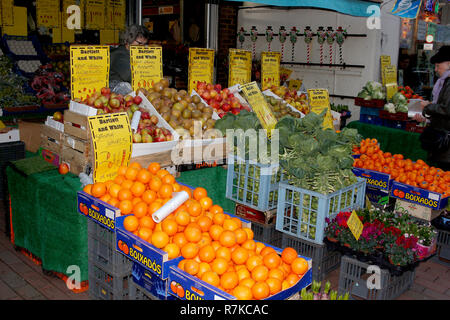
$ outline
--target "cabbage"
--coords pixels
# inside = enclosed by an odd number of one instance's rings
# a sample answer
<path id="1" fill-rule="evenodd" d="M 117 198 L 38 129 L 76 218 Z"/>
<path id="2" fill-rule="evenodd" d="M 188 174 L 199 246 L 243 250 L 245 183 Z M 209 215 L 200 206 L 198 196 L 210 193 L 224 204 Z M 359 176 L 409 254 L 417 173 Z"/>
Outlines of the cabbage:
<path id="1" fill-rule="evenodd" d="M 408 111 L 408 106 L 405 104 L 400 104 L 402 105 L 397 105 L 396 108 L 396 112 L 402 112 L 407 113 Z"/>
<path id="2" fill-rule="evenodd" d="M 389 112 L 390 113 L 396 113 L 396 106 L 392 103 L 387 103 L 386 105 L 385 103 L 384 110 L 385 110 Z"/>
<path id="3" fill-rule="evenodd" d="M 398 92 L 394 94 L 392 98 L 392 102 L 396 105 L 407 105 L 407 98 L 400 92 Z"/>
<path id="4" fill-rule="evenodd" d="M 378 82 L 374 81 L 369 81 L 368 83 L 367 81 L 366 87 L 368 91 L 369 92 L 371 93 L 375 91 L 380 90 L 380 92 L 382 88 L 382 84 Z"/>

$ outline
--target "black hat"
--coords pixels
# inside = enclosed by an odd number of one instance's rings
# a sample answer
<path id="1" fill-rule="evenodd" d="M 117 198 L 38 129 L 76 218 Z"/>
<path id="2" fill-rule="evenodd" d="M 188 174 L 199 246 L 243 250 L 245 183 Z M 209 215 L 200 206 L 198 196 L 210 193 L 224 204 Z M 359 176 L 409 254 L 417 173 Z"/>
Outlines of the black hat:
<path id="1" fill-rule="evenodd" d="M 450 61 L 450 46 L 446 45 L 448 46 L 444 46 L 439 49 L 438 53 L 431 57 L 430 61 L 432 64 L 439 63 L 447 61 Z"/>

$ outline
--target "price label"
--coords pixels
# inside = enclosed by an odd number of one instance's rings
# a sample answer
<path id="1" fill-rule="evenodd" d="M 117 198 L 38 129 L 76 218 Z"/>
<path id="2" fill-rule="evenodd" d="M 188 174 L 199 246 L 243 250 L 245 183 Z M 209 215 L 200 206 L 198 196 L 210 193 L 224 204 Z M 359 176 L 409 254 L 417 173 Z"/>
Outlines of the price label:
<path id="1" fill-rule="evenodd" d="M 13 10 L 12 19 L 9 19 L 9 12 L 7 15 L 7 20 L 3 20 L 4 23 L 9 23 L 8 20 L 13 21 L 12 22 L 12 25 L 4 25 L 2 28 L 2 34 L 17 36 L 28 36 L 27 21 L 27 8 L 25 7 L 13 6 L 12 8 Z M 4 7 L 1 9 L 3 10 L 6 8 Z"/>
<path id="2" fill-rule="evenodd" d="M 86 46 L 74 45 L 70 47 L 71 75 L 71 88 L 72 100 L 76 98 L 83 99 L 88 95 L 95 91 L 99 91 L 104 87 L 108 87 L 109 83 L 109 67 L 110 65 L 109 46 Z"/>
<path id="3" fill-rule="evenodd" d="M 120 166 L 128 166 L 131 157 L 132 149 L 132 135 L 129 118 L 126 113 L 113 113 L 88 117 L 89 128 L 91 133 L 93 149 L 94 149 L 94 172 L 93 176 L 94 182 L 103 182 L 114 179 Z"/>
<path id="4" fill-rule="evenodd" d="M 204 82 L 212 84 L 213 80 L 214 68 L 214 56 L 215 52 L 213 49 L 199 48 L 190 48 L 189 53 L 188 80 L 189 82 L 188 87 L 188 91 L 190 95 L 194 89 L 196 89 L 197 82 Z"/>
<path id="5" fill-rule="evenodd" d="M 14 26 L 14 0 L 1 0 L 0 4 L 1 6 L 1 21 L 3 26 Z M 2 33 L 6 33 L 4 29 Z"/>
<path id="6" fill-rule="evenodd" d="M 269 89 L 272 85 L 279 86 L 280 84 L 280 66 L 281 56 L 280 52 L 261 52 L 261 86 L 264 90 Z"/>
<path id="7" fill-rule="evenodd" d="M 252 55 L 251 51 L 244 50 L 238 49 L 229 49 L 229 68 L 228 87 L 231 87 L 237 84 L 245 84 L 251 82 L 252 59 Z"/>
<path id="8" fill-rule="evenodd" d="M 390 65 L 389 66 L 385 66 L 384 71 L 385 86 L 387 84 L 397 83 L 397 70 L 396 66 Z"/>
<path id="9" fill-rule="evenodd" d="M 113 29 L 111 30 L 117 29 L 121 30 L 125 28 L 125 21 L 126 17 L 125 15 L 126 5 L 125 0 L 106 0 L 105 29 Z"/>
<path id="10" fill-rule="evenodd" d="M 308 89 L 308 95 L 310 107 L 310 111 L 320 115 L 325 109 L 326 111 L 323 122 L 323 129 L 334 129 L 333 124 L 333 119 L 331 113 L 331 109 L 329 99 L 329 94 L 327 89 Z"/>
<path id="11" fill-rule="evenodd" d="M 352 213 L 347 221 L 347 224 L 350 230 L 354 236 L 356 240 L 359 240 L 363 230 L 363 224 L 359 218 L 355 210 L 353 210 Z"/>
<path id="12" fill-rule="evenodd" d="M 139 46 L 130 46 L 130 61 L 131 67 L 132 87 L 135 92 L 139 88 L 151 88 L 153 84 L 159 81 L 163 78 L 162 55 L 162 47 L 158 46 L 149 47 Z"/>
<path id="13" fill-rule="evenodd" d="M 386 87 L 386 96 L 387 100 L 390 100 L 393 96 L 394 94 L 398 92 L 398 85 L 395 83 L 391 83 L 393 84 L 387 84 Z"/>
<path id="14" fill-rule="evenodd" d="M 387 55 L 381 55 L 380 58 L 380 67 L 382 80 L 382 84 L 384 85 L 386 84 L 384 76 L 384 70 L 386 66 L 390 66 L 391 64 L 391 57 Z"/>
<path id="15" fill-rule="evenodd" d="M 36 10 L 37 26 L 44 26 L 48 28 L 56 28 L 60 27 L 60 21 L 59 17 L 60 11 L 60 5 L 59 1 L 47 0 L 37 0 L 36 5 Z"/>
<path id="16" fill-rule="evenodd" d="M 255 81 L 248 83 L 241 86 L 241 89 L 251 107 L 256 114 L 263 128 L 267 130 L 267 134 L 270 140 L 272 128 L 273 130 L 277 124 L 277 120 L 275 116 L 268 105 L 261 91 Z"/>
<path id="17" fill-rule="evenodd" d="M 302 85 L 302 80 L 296 79 L 294 80 L 290 80 L 289 83 L 289 89 L 293 89 L 297 91 L 300 90 L 300 89 Z"/>
<path id="18" fill-rule="evenodd" d="M 85 6 L 85 17 L 86 29 L 96 30 L 105 29 L 105 7 L 106 9 L 105 2 L 107 0 L 85 0 L 86 5 Z"/>

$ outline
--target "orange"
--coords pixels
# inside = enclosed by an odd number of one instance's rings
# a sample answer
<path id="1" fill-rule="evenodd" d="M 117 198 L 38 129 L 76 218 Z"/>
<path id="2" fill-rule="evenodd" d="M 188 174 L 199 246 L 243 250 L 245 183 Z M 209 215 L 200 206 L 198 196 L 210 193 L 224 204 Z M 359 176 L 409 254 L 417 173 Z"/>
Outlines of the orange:
<path id="1" fill-rule="evenodd" d="M 140 227 L 144 227 L 152 229 L 154 229 L 155 225 L 155 223 L 153 219 L 151 217 L 147 216 L 143 216 L 143 217 L 139 219 L 139 225 Z"/>
<path id="2" fill-rule="evenodd" d="M 155 191 L 151 190 L 145 190 L 143 194 L 142 193 L 141 198 L 145 203 L 150 204 L 155 200 L 157 196 Z"/>
<path id="3" fill-rule="evenodd" d="M 295 259 L 292 261 L 291 266 L 292 272 L 293 272 L 299 275 L 302 275 L 307 272 L 308 268 L 308 264 L 306 260 L 303 258 L 299 257 Z"/>
<path id="4" fill-rule="evenodd" d="M 282 280 L 275 278 L 267 278 L 266 281 L 267 285 L 268 284 L 270 291 L 270 295 L 273 295 L 281 291 L 282 287 Z"/>
<path id="5" fill-rule="evenodd" d="M 206 245 L 202 247 L 201 247 L 198 254 L 201 261 L 209 263 L 213 261 L 215 259 L 216 255 L 214 248 L 210 245 Z"/>
<path id="6" fill-rule="evenodd" d="M 202 198 L 207 197 L 207 192 L 205 188 L 201 187 L 198 187 L 194 189 L 193 194 L 194 199 L 198 201 L 199 200 Z"/>
<path id="7" fill-rule="evenodd" d="M 200 216 L 197 220 L 196 222 L 200 227 L 203 232 L 207 232 L 213 224 L 212 219 L 206 216 Z"/>
<path id="8" fill-rule="evenodd" d="M 234 288 L 238 285 L 239 281 L 238 274 L 235 272 L 226 271 L 220 278 L 220 284 L 224 289 L 228 289 L 229 290 Z"/>
<path id="9" fill-rule="evenodd" d="M 214 224 L 216 224 L 222 226 L 224 222 L 225 218 L 225 214 L 223 213 L 217 213 L 213 216 L 213 220 Z"/>
<path id="10" fill-rule="evenodd" d="M 287 282 L 289 286 L 290 287 L 294 285 L 298 282 L 300 278 L 297 274 L 291 273 L 284 279 L 287 281 Z"/>
<path id="11" fill-rule="evenodd" d="M 147 205 L 146 203 L 141 201 L 135 205 L 134 204 L 133 211 L 132 209 L 134 215 L 138 218 L 142 218 L 142 217 L 146 216 L 147 212 Z"/>
<path id="12" fill-rule="evenodd" d="M 186 259 L 182 259 L 178 264 L 178 265 L 176 266 L 182 270 L 184 270 L 184 266 L 186 261 Z"/>
<path id="13" fill-rule="evenodd" d="M 213 203 L 211 198 L 207 197 L 204 197 L 199 200 L 198 200 L 202 208 L 202 210 L 206 211 L 207 210 L 211 207 Z"/>
<path id="14" fill-rule="evenodd" d="M 165 232 L 161 231 L 154 231 L 151 238 L 151 241 L 154 246 L 161 249 L 166 246 L 169 242 L 169 237 Z"/>
<path id="15" fill-rule="evenodd" d="M 248 235 L 246 231 L 241 228 L 238 229 L 234 231 L 234 232 L 236 236 L 236 243 L 238 244 L 242 244 L 248 239 Z"/>
<path id="16" fill-rule="evenodd" d="M 232 294 L 235 297 L 239 300 L 251 300 L 253 297 L 252 291 L 249 287 L 242 285 L 238 285 L 233 289 Z"/>
<path id="17" fill-rule="evenodd" d="M 162 184 L 159 189 L 158 194 L 161 198 L 168 199 L 172 197 L 173 189 L 171 185 L 167 184 Z"/>
<path id="18" fill-rule="evenodd" d="M 187 259 L 184 265 L 184 271 L 192 275 L 196 275 L 198 273 L 199 269 L 199 263 L 196 261 L 192 259 Z"/>
<path id="19" fill-rule="evenodd" d="M 181 185 L 181 191 L 183 191 L 187 192 L 190 198 L 192 197 L 192 190 L 188 187 L 184 185 Z"/>
<path id="20" fill-rule="evenodd" d="M 107 193 L 105 194 L 101 197 L 99 199 L 104 202 L 108 202 L 111 198 L 112 197 L 108 194 L 110 193 Z"/>
<path id="21" fill-rule="evenodd" d="M 201 279 L 202 276 L 205 272 L 212 271 L 210 264 L 205 262 L 200 262 L 199 265 L 199 270 L 196 276 Z"/>
<path id="22" fill-rule="evenodd" d="M 121 201 L 120 201 L 118 209 L 119 208 L 120 210 L 122 215 L 126 215 L 131 213 L 133 208 L 132 202 L 129 200 L 123 200 Z"/>
<path id="23" fill-rule="evenodd" d="M 147 214 L 151 215 L 161 208 L 162 206 L 163 205 L 159 202 L 155 202 L 157 201 L 153 202 L 148 206 L 148 209 Z"/>
<path id="24" fill-rule="evenodd" d="M 184 233 L 178 233 L 174 235 L 172 239 L 172 243 L 176 244 L 179 248 L 182 248 L 184 245 L 188 243 L 187 239 L 185 238 Z"/>
<path id="25" fill-rule="evenodd" d="M 195 243 L 200 241 L 202 237 L 202 233 L 200 229 L 193 226 L 189 226 L 189 225 L 185 228 L 184 233 L 184 234 L 186 238 L 189 242 L 193 242 Z"/>
<path id="26" fill-rule="evenodd" d="M 163 176 L 162 179 L 161 179 L 164 184 L 169 184 L 171 185 L 175 183 L 175 179 L 173 175 L 169 174 L 167 174 Z"/>
<path id="27" fill-rule="evenodd" d="M 238 265 L 240 266 L 236 266 L 236 271 L 238 275 L 240 283 L 243 279 L 248 278 L 252 276 L 248 270 L 245 265 Z"/>
<path id="28" fill-rule="evenodd" d="M 121 185 L 121 188 L 130 189 L 131 189 L 132 186 L 134 182 L 131 180 L 126 179 L 126 180 L 123 181 Z"/>
<path id="29" fill-rule="evenodd" d="M 298 255 L 296 250 L 294 248 L 290 247 L 287 247 L 283 249 L 281 256 L 281 258 L 285 263 L 290 264 L 296 259 Z"/>
<path id="30" fill-rule="evenodd" d="M 256 242 L 256 246 L 255 251 L 257 254 L 261 254 L 262 249 L 265 248 L 265 244 L 261 242 Z"/>
<path id="31" fill-rule="evenodd" d="M 109 191 L 109 195 L 114 198 L 118 198 L 118 194 L 121 188 L 121 185 L 114 183 L 110 186 L 108 193 Z"/>
<path id="32" fill-rule="evenodd" d="M 154 175 L 160 170 L 160 165 L 159 163 L 153 162 L 154 163 L 150 163 L 150 164 L 147 169 L 148 169 L 149 172 Z"/>
<path id="33" fill-rule="evenodd" d="M 264 282 L 256 282 L 251 288 L 254 299 L 259 300 L 267 298 L 270 294 L 270 288 L 268 284 Z"/>
<path id="34" fill-rule="evenodd" d="M 93 185 L 91 184 L 86 185 L 83 189 L 83 191 L 91 195 L 92 195 L 92 187 Z"/>
<path id="35" fill-rule="evenodd" d="M 191 259 L 196 257 L 199 251 L 199 246 L 194 243 L 188 242 L 182 247 L 181 246 L 181 251 L 180 251 L 182 256 L 187 259 Z"/>
<path id="36" fill-rule="evenodd" d="M 246 277 L 248 278 L 245 278 L 241 280 L 240 279 L 239 285 L 241 285 L 249 287 L 251 289 L 256 282 L 255 280 L 250 277 Z"/>
<path id="37" fill-rule="evenodd" d="M 160 178 L 161 180 L 165 175 L 170 174 L 166 169 L 160 169 L 156 174 L 156 176 Z"/>
<path id="38" fill-rule="evenodd" d="M 123 175 L 118 175 L 113 181 L 117 184 L 121 185 L 125 180 L 125 176 Z"/>
<path id="39" fill-rule="evenodd" d="M 125 175 L 126 179 L 133 181 L 135 181 L 137 177 L 139 170 L 139 169 L 132 167 L 129 166 L 126 171 Z"/>
<path id="40" fill-rule="evenodd" d="M 213 240 L 219 240 L 220 236 L 224 230 L 223 229 L 220 225 L 215 224 L 210 227 L 209 232 L 210 235 Z"/>
<path id="41" fill-rule="evenodd" d="M 143 183 L 139 181 L 135 181 L 130 189 L 133 194 L 135 197 L 139 197 L 146 191 L 146 187 Z"/>
<path id="42" fill-rule="evenodd" d="M 232 254 L 230 249 L 229 248 L 220 246 L 215 252 L 216 258 L 222 258 L 228 262 L 230 262 L 232 258 Z"/>
<path id="43" fill-rule="evenodd" d="M 266 280 L 268 276 L 269 270 L 265 265 L 257 265 L 259 266 L 255 266 L 251 271 L 251 275 L 254 280 L 258 282 L 259 281 L 264 281 Z"/>
<path id="44" fill-rule="evenodd" d="M 129 167 L 125 166 L 123 166 L 123 165 L 119 167 L 118 171 L 118 175 L 120 175 L 125 176 L 127 168 Z"/>
<path id="45" fill-rule="evenodd" d="M 225 230 L 234 231 L 238 229 L 239 228 L 239 224 L 235 221 L 237 220 L 229 219 L 225 219 L 223 223 L 223 227 Z"/>
<path id="46" fill-rule="evenodd" d="M 149 185 L 150 189 L 156 192 L 158 192 L 162 184 L 162 182 L 160 178 L 156 177 L 152 177 L 149 183 Z"/>
<path id="47" fill-rule="evenodd" d="M 162 230 L 170 236 L 172 236 L 176 234 L 178 229 L 178 226 L 175 220 L 174 219 L 166 218 L 162 221 Z"/>
<path id="48" fill-rule="evenodd" d="M 124 228 L 128 231 L 132 232 L 138 229 L 139 225 L 139 221 L 134 215 L 130 215 L 124 218 Z"/>
<path id="49" fill-rule="evenodd" d="M 276 252 L 266 254 L 263 258 L 263 261 L 265 266 L 270 269 L 274 269 L 278 267 L 279 266 L 281 262 L 281 258 L 280 257 Z"/>
<path id="50" fill-rule="evenodd" d="M 256 267 L 263 264 L 263 260 L 262 257 L 258 256 L 259 255 L 255 255 L 248 258 L 246 263 L 247 269 L 251 272 Z"/>
<path id="51" fill-rule="evenodd" d="M 275 253 L 276 254 L 275 248 L 274 250 L 272 247 L 266 246 L 260 251 L 260 255 L 264 257 L 266 255 L 271 253 Z"/>
<path id="52" fill-rule="evenodd" d="M 238 265 L 240 265 L 245 264 L 249 256 L 248 252 L 245 248 L 239 247 L 232 252 L 232 253 L 231 257 L 234 263 Z"/>
<path id="53" fill-rule="evenodd" d="M 284 270 L 283 272 L 280 268 L 276 268 L 274 269 L 270 269 L 269 271 L 268 278 L 275 278 L 281 281 L 285 280 L 284 279 Z"/>
<path id="54" fill-rule="evenodd" d="M 137 197 L 136 198 L 132 198 L 131 200 L 133 207 L 140 202 L 142 202 L 142 199 Z"/>
<path id="55" fill-rule="evenodd" d="M 199 216 L 202 212 L 202 208 L 199 202 L 195 201 L 196 200 L 188 200 L 187 202 L 189 201 L 189 203 L 187 203 L 186 202 L 187 210 L 191 216 L 195 217 Z"/>
<path id="56" fill-rule="evenodd" d="M 212 271 L 206 271 L 206 272 L 202 274 L 201 279 L 202 280 L 216 287 L 218 287 L 220 283 L 220 278 L 218 274 L 216 272 Z"/>
<path id="57" fill-rule="evenodd" d="M 223 213 L 223 208 L 220 206 L 216 204 L 214 205 L 212 205 L 209 209 L 209 210 L 213 215 L 221 213 Z"/>
<path id="58" fill-rule="evenodd" d="M 137 162 L 131 162 L 128 167 L 129 168 L 134 168 L 139 170 L 143 167 Z"/>
<path id="59" fill-rule="evenodd" d="M 218 274 L 219 276 L 223 274 L 227 271 L 228 267 L 228 261 L 222 258 L 215 258 L 211 264 L 212 270 Z"/>
<path id="60" fill-rule="evenodd" d="M 152 174 L 147 170 L 143 168 L 139 170 L 137 176 L 137 181 L 138 181 L 144 184 L 147 184 L 150 180 L 152 176 Z"/>
<path id="61" fill-rule="evenodd" d="M 241 245 L 241 246 L 246 249 L 253 252 L 254 250 L 255 252 L 256 246 L 256 242 L 254 240 L 248 239 Z"/>
<path id="62" fill-rule="evenodd" d="M 174 193 L 175 192 L 179 192 L 182 191 L 181 186 L 180 184 L 179 186 L 179 184 L 175 182 L 175 183 L 172 184 L 173 188 Z"/>
<path id="63" fill-rule="evenodd" d="M 107 189 L 105 184 L 101 182 L 96 182 L 98 183 L 94 183 L 91 188 L 91 192 L 93 196 L 99 198 L 103 196 L 106 193 Z"/>
<path id="64" fill-rule="evenodd" d="M 183 226 L 189 225 L 190 219 L 189 213 L 183 210 L 178 212 L 175 215 L 175 221 L 176 221 L 178 225 Z"/>
<path id="65" fill-rule="evenodd" d="M 221 245 L 229 248 L 233 247 L 236 243 L 236 236 L 233 231 L 228 230 L 224 230 L 221 234 L 219 238 L 219 241 Z"/>
<path id="66" fill-rule="evenodd" d="M 145 241 L 148 241 L 152 235 L 152 230 L 148 228 L 144 227 L 140 227 L 138 231 L 138 237 L 139 237 Z"/>
<path id="67" fill-rule="evenodd" d="M 112 206 L 117 208 L 119 204 L 120 201 L 116 198 L 110 198 L 112 199 L 108 200 L 108 203 L 112 205 Z"/>
<path id="68" fill-rule="evenodd" d="M 168 257 L 169 259 L 173 259 L 179 256 L 180 252 L 180 249 L 176 244 L 172 243 L 168 243 L 163 249 L 164 251 L 168 253 Z"/>
<path id="69" fill-rule="evenodd" d="M 132 193 L 129 189 L 121 188 L 118 193 L 118 198 L 120 201 L 127 200 L 131 200 L 133 198 L 133 194 Z"/>

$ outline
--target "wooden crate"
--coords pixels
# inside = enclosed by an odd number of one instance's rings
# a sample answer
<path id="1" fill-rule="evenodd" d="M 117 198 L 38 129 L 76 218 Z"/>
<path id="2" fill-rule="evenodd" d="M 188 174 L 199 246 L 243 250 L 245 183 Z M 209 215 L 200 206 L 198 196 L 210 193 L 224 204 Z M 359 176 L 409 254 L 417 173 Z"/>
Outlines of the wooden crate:
<path id="1" fill-rule="evenodd" d="M 74 174 L 79 175 L 82 171 L 89 175 L 91 168 L 92 170 L 93 162 L 86 154 L 65 145 L 63 145 L 62 149 L 61 158 L 61 162 L 67 163 L 69 166 L 69 171 Z"/>
<path id="2" fill-rule="evenodd" d="M 58 155 L 61 155 L 63 141 L 63 137 L 64 133 L 49 126 L 45 125 L 43 125 L 42 127 L 41 125 L 41 130 L 40 134 L 41 136 L 41 140 L 40 147 Z"/>
<path id="3" fill-rule="evenodd" d="M 82 140 L 89 140 L 91 139 L 88 122 L 88 118 L 87 116 L 76 113 L 69 110 L 64 110 L 64 133 L 66 134 Z"/>
<path id="4" fill-rule="evenodd" d="M 69 147 L 84 154 L 85 154 L 86 157 L 90 157 L 93 154 L 91 140 L 83 140 L 68 134 L 64 134 L 62 140 L 62 145 L 66 147 Z"/>
<path id="5" fill-rule="evenodd" d="M 212 163 L 216 162 L 220 163 L 227 158 L 227 154 L 232 150 L 229 148 L 227 148 L 226 139 L 217 139 L 217 141 L 213 141 L 209 143 L 201 145 L 188 146 L 184 147 L 180 150 L 174 149 L 175 157 L 176 157 L 173 162 L 178 165 L 187 164 L 200 164 L 206 162 Z"/>

